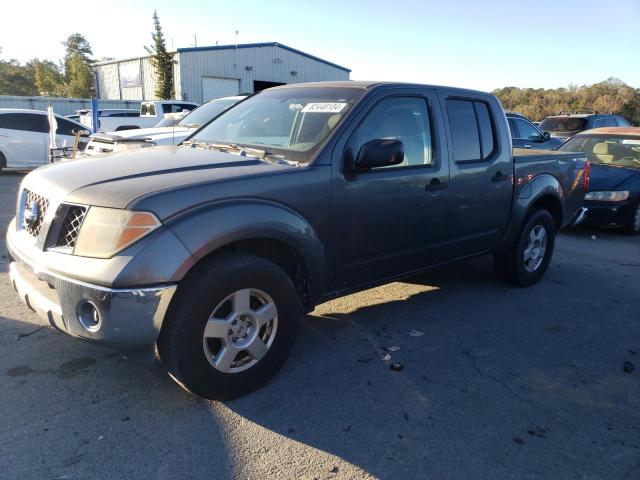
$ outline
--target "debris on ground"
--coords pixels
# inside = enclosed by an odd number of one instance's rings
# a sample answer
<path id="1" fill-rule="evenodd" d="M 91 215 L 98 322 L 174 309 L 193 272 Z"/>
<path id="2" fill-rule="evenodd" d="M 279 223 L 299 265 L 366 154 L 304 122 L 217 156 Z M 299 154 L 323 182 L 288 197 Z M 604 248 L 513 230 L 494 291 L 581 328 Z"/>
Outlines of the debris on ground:
<path id="1" fill-rule="evenodd" d="M 398 362 L 397 362 L 390 364 L 390 369 L 394 371 L 399 371 L 403 369 L 403 364 Z"/>
<path id="2" fill-rule="evenodd" d="M 623 371 L 626 373 L 631 374 L 635 369 L 635 368 L 634 364 L 628 361 L 625 361 L 623 365 Z"/>
<path id="3" fill-rule="evenodd" d="M 391 360 L 391 358 L 392 358 L 390 354 L 385 354 L 382 358 L 382 360 L 383 362 L 387 362 Z"/>
<path id="4" fill-rule="evenodd" d="M 419 337 L 424 335 L 424 332 L 421 331 L 416 329 L 413 329 L 409 331 L 409 335 L 413 337 Z"/>
<path id="5" fill-rule="evenodd" d="M 389 352 L 396 352 L 400 350 L 400 347 L 398 346 L 391 346 L 389 347 L 383 347 L 384 349 L 385 350 Z"/>

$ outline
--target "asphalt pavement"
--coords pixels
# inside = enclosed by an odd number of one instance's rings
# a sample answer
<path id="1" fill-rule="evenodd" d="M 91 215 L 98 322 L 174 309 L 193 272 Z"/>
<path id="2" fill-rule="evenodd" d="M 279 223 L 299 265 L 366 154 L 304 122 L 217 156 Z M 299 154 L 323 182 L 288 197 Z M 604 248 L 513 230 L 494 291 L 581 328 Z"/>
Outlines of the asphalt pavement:
<path id="1" fill-rule="evenodd" d="M 19 301 L 8 280 L 4 235 L 0 244 L 0 479 L 208 479 L 249 478 L 329 479 L 333 478 L 434 479 L 640 479 L 640 239 L 606 231 L 579 228 L 559 235 L 550 269 L 541 283 L 529 289 L 512 288 L 495 279 L 489 258 L 480 258 L 325 303 L 303 319 L 298 343 L 281 373 L 264 388 L 241 399 L 225 403 L 205 401 L 185 393 L 163 371 L 150 348 L 122 352 L 89 344 L 54 331 Z M 13 213 L 20 174 L 1 174 L 0 179 L 0 229 L 3 233 Z M 400 372 L 389 369 L 392 361 L 403 364 Z"/>

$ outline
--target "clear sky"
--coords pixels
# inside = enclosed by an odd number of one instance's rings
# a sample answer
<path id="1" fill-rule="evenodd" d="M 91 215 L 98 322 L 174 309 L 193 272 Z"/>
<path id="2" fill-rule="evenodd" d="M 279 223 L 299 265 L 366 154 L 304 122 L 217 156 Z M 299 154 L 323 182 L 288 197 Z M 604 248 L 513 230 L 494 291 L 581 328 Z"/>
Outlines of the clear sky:
<path id="1" fill-rule="evenodd" d="M 150 43 L 153 10 L 157 9 L 170 48 L 193 46 L 195 33 L 198 46 L 234 43 L 237 29 L 240 43 L 277 41 L 352 69 L 351 79 L 392 80 L 461 86 L 485 90 L 506 86 L 554 88 L 572 83 L 580 85 L 594 83 L 612 76 L 640 89 L 640 0 L 446 0 L 442 1 L 394 0 L 307 0 L 235 0 L 231 1 L 159 0 L 63 1 L 1 0 L 0 57 L 25 61 L 34 57 L 58 60 L 63 56 L 62 42 L 70 33 L 81 32 L 91 43 L 96 58 L 107 57 L 124 58 L 145 55 L 144 45 Z"/>

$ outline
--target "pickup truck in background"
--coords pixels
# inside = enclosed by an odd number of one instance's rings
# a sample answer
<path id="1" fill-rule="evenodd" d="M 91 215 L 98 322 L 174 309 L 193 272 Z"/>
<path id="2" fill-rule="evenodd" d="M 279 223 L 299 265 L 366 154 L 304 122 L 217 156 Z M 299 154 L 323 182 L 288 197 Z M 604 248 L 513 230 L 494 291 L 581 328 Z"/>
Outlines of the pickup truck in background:
<path id="1" fill-rule="evenodd" d="M 261 386 L 277 373 L 293 346 L 301 314 L 312 311 L 319 302 L 418 273 L 431 267 L 479 255 L 492 254 L 497 275 L 518 286 L 530 286 L 542 279 L 551 259 L 558 230 L 581 220 L 590 169 L 584 153 L 520 150 L 513 156 L 508 122 L 499 101 L 491 94 L 462 89 L 420 85 L 347 81 L 290 85 L 268 89 L 227 110 L 179 146 L 159 146 L 122 153 L 105 162 L 97 157 L 45 166 L 25 176 L 20 188 L 16 214 L 7 231 L 11 281 L 23 301 L 61 331 L 91 341 L 112 344 L 156 343 L 161 360 L 174 380 L 190 391 L 205 398 L 234 398 Z"/>
<path id="2" fill-rule="evenodd" d="M 162 100 L 160 101 L 146 101 L 141 103 L 140 112 L 135 111 L 127 112 L 121 115 L 100 115 L 98 129 L 101 132 L 107 132 L 154 127 L 157 124 L 162 120 L 165 114 L 193 110 L 199 105 L 195 103 L 177 100 Z M 80 116 L 80 122 L 93 131 L 93 119 L 90 111 Z"/>
<path id="3" fill-rule="evenodd" d="M 199 128 L 233 105 L 247 97 L 245 94 L 240 96 L 224 97 L 211 100 L 193 110 L 182 117 L 177 123 L 166 126 L 157 126 L 152 128 L 134 129 L 108 133 L 98 133 L 92 134 L 83 155 L 92 155 L 116 153 L 137 148 L 161 145 L 176 145 L 192 134 Z M 159 125 L 166 121 L 168 115 L 179 115 L 175 114 L 165 114 L 165 118 Z"/>

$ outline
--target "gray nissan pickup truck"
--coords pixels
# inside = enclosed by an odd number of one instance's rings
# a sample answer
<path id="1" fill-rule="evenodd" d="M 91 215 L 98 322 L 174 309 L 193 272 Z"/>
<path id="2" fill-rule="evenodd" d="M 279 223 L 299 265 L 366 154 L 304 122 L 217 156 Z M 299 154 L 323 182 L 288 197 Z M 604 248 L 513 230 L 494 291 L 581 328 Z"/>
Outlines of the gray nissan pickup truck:
<path id="1" fill-rule="evenodd" d="M 509 126 L 499 101 L 490 94 L 462 89 L 411 84 L 337 82 L 289 85 L 270 89 L 244 100 L 204 126 L 178 146 L 156 147 L 54 164 L 37 169 L 25 177 L 20 187 L 15 217 L 7 231 L 11 281 L 23 301 L 57 329 L 85 340 L 113 345 L 155 343 L 159 356 L 172 378 L 191 392 L 210 399 L 234 398 L 261 386 L 279 370 L 293 346 L 300 316 L 326 300 L 417 273 L 434 266 L 484 254 L 493 254 L 496 274 L 515 285 L 530 286 L 542 278 L 550 262 L 558 230 L 581 220 L 590 167 L 583 153 L 512 151 Z"/>

